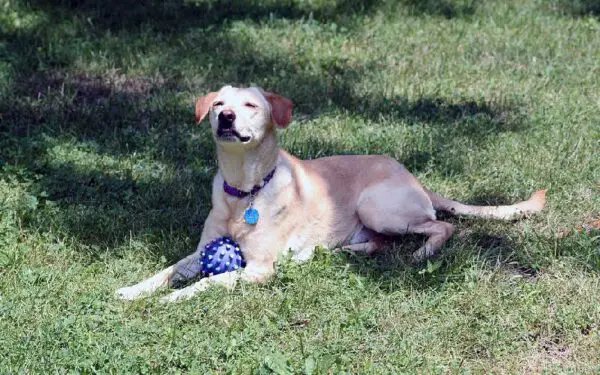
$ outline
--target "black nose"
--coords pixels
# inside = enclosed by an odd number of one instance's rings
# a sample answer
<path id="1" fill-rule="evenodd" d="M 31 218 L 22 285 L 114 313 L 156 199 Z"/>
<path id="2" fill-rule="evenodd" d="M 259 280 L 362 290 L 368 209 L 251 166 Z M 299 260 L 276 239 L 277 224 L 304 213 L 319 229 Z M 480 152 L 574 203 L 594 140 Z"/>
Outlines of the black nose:
<path id="1" fill-rule="evenodd" d="M 218 116 L 219 126 L 220 128 L 227 129 L 232 128 L 234 120 L 236 119 L 236 117 L 235 113 L 231 110 L 223 110 Z"/>

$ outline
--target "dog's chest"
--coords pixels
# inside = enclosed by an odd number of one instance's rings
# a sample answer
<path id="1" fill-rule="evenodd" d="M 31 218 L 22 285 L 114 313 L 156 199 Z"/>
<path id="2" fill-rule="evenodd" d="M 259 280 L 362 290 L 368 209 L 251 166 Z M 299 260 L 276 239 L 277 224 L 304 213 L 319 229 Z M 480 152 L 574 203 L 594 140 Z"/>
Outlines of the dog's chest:
<path id="1" fill-rule="evenodd" d="M 227 197 L 226 201 L 230 209 L 230 216 L 227 224 L 229 233 L 238 241 L 243 242 L 250 237 L 272 236 L 279 232 L 281 224 L 289 209 L 287 199 L 283 198 L 280 190 L 264 188 L 252 201 L 249 197 L 241 199 L 233 197 Z M 258 221 L 254 224 L 248 223 L 245 219 L 245 212 L 251 208 L 258 212 Z"/>

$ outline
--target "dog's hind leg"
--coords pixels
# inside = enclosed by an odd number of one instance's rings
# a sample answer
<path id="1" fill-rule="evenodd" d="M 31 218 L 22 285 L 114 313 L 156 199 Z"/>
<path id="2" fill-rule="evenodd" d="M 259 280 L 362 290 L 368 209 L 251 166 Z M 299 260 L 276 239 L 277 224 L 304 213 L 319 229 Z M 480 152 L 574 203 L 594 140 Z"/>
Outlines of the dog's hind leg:
<path id="1" fill-rule="evenodd" d="M 371 255 L 378 250 L 384 247 L 387 242 L 386 238 L 380 234 L 366 227 L 362 226 L 352 237 L 347 244 L 342 246 L 342 249 L 345 250 L 358 253 L 358 252 L 362 252 Z"/>
<path id="2" fill-rule="evenodd" d="M 406 179 L 392 177 L 366 189 L 361 194 L 357 212 L 362 223 L 368 228 L 378 233 L 386 235 L 398 235 L 412 233 L 423 234 L 428 237 L 425 244 L 419 249 L 413 253 L 413 261 L 419 261 L 435 255 L 453 233 L 453 228 L 451 224 L 436 220 L 434 208 L 431 201 L 423 189 L 413 184 L 406 184 Z"/>
<path id="3" fill-rule="evenodd" d="M 382 247 L 382 243 L 375 241 L 369 241 L 367 242 L 348 245 L 343 246 L 342 249 L 354 252 L 363 252 L 368 254 L 369 255 L 373 254 L 376 251 Z"/>
<path id="4" fill-rule="evenodd" d="M 414 252 L 412 255 L 414 262 L 420 262 L 436 255 L 448 239 L 452 236 L 454 229 L 453 224 L 435 220 L 431 220 L 408 229 L 410 233 L 424 234 L 428 237 L 424 245 Z"/>

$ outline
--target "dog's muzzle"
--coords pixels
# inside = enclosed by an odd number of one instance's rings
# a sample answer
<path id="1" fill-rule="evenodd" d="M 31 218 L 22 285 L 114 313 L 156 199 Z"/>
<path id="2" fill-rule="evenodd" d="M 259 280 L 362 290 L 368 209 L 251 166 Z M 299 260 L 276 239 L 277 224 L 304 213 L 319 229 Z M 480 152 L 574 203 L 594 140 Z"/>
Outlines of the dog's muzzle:
<path id="1" fill-rule="evenodd" d="M 230 110 L 223 110 L 218 116 L 218 121 L 217 136 L 219 140 L 226 141 L 234 141 L 239 140 L 244 143 L 249 141 L 252 138 L 248 136 L 243 136 L 236 130 L 234 125 L 236 117 L 235 113 Z"/>

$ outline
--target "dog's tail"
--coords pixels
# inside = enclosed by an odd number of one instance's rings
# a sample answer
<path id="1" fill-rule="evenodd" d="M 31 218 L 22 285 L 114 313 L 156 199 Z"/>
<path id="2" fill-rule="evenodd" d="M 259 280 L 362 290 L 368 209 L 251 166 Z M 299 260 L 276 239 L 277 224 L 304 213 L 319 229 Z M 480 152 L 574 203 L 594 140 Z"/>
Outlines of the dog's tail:
<path id="1" fill-rule="evenodd" d="M 455 215 L 466 215 L 492 219 L 514 219 L 541 211 L 545 205 L 546 199 L 545 197 L 547 190 L 538 190 L 527 200 L 512 205 L 490 206 L 479 206 L 467 205 L 445 198 L 438 194 L 425 190 L 433 203 L 434 209 L 448 212 Z"/>

